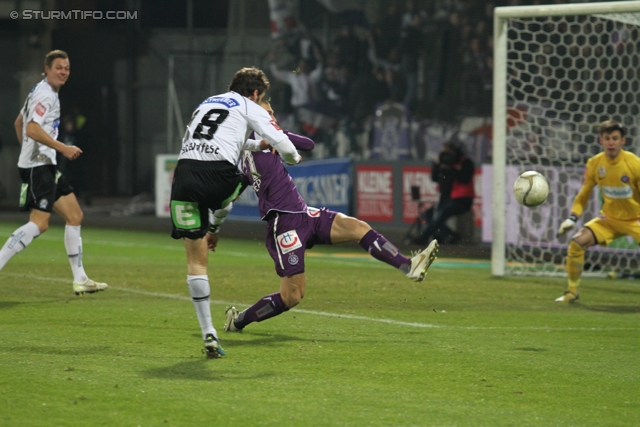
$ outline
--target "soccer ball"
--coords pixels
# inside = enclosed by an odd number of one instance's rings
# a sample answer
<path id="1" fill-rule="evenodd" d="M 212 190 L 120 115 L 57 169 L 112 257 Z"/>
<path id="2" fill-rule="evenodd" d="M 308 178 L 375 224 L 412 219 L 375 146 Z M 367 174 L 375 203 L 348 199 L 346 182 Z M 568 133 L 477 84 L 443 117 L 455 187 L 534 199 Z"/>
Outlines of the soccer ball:
<path id="1" fill-rule="evenodd" d="M 548 195 L 549 191 L 548 183 L 545 177 L 539 173 L 534 171 L 526 171 L 517 178 L 514 184 L 514 194 L 518 203 L 524 206 L 533 207 L 540 205 L 545 201 Z"/>

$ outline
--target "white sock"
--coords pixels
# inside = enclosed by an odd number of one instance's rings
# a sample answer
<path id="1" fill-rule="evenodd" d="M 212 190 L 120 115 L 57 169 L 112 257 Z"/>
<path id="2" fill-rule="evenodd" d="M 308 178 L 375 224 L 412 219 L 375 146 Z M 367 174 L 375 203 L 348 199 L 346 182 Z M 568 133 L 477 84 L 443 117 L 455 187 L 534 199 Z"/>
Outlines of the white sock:
<path id="1" fill-rule="evenodd" d="M 32 240 L 40 235 L 40 231 L 37 225 L 33 222 L 29 222 L 16 230 L 14 232 L 4 245 L 0 251 L 0 270 L 2 270 L 6 263 L 15 255 L 21 251 L 33 241 Z"/>
<path id="2" fill-rule="evenodd" d="M 82 283 L 87 282 L 88 278 L 83 267 L 82 260 L 82 241 L 80 234 L 81 226 L 72 226 L 66 225 L 64 239 L 66 250 L 73 274 L 75 283 Z"/>
<path id="3" fill-rule="evenodd" d="M 217 337 L 217 333 L 212 323 L 210 308 L 210 287 L 207 275 L 196 275 L 198 276 L 187 275 L 187 282 L 194 306 L 204 339 L 206 335 L 210 333 Z"/>

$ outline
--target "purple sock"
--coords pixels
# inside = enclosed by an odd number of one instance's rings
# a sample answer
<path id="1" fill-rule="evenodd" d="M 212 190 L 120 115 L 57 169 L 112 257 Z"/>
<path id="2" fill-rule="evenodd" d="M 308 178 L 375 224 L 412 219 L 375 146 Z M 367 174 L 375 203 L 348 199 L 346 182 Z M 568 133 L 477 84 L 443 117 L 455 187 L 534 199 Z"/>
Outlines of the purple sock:
<path id="1" fill-rule="evenodd" d="M 359 243 L 360 246 L 368 252 L 371 256 L 396 268 L 402 270 L 403 266 L 411 264 L 411 260 L 400 253 L 397 247 L 390 242 L 383 236 L 373 229 L 370 229 L 363 237 Z"/>
<path id="2" fill-rule="evenodd" d="M 238 329 L 242 329 L 253 322 L 258 322 L 269 319 L 289 310 L 285 305 L 279 292 L 265 296 L 253 305 L 245 310 L 239 313 L 237 319 L 233 322 Z"/>

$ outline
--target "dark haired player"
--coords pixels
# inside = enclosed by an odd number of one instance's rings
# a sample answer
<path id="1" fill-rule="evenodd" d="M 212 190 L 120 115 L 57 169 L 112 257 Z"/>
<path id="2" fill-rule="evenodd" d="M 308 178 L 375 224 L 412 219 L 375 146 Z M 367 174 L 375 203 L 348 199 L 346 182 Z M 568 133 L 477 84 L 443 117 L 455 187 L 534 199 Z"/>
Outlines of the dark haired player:
<path id="1" fill-rule="evenodd" d="M 229 92 L 207 98 L 195 109 L 184 136 L 177 166 L 174 172 L 171 194 L 170 211 L 173 224 L 172 237 L 176 239 L 183 238 L 186 253 L 188 270 L 187 282 L 201 329 L 206 353 L 209 358 L 216 358 L 225 354 L 221 346 L 211 319 L 210 308 L 210 288 L 207 272 L 208 257 L 206 236 L 209 229 L 209 210 L 216 211 L 228 205 L 230 201 L 236 198 L 241 187 L 241 175 L 236 166 L 242 150 L 260 150 L 260 141 L 251 144 L 246 137 L 252 130 L 260 133 L 269 144 L 276 149 L 287 163 L 294 164 L 300 162 L 300 157 L 292 143 L 266 112 L 256 103 L 261 100 L 269 86 L 269 81 L 261 70 L 254 68 L 243 68 L 235 74 L 229 87 Z"/>

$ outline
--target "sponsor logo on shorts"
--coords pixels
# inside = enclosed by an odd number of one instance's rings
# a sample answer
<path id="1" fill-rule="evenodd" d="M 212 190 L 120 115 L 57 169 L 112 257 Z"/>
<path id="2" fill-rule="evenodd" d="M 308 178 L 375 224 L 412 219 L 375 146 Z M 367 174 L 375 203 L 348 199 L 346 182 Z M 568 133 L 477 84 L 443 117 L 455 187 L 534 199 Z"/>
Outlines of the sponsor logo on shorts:
<path id="1" fill-rule="evenodd" d="M 38 102 L 35 107 L 35 113 L 42 117 L 46 112 L 46 108 L 42 103 Z"/>
<path id="2" fill-rule="evenodd" d="M 48 200 L 43 198 L 43 199 L 40 200 L 39 205 L 39 209 L 43 209 L 43 210 L 47 208 L 48 204 Z"/>
<path id="3" fill-rule="evenodd" d="M 285 254 L 301 247 L 302 247 L 301 241 L 297 234 L 296 230 L 292 230 L 279 235 L 278 235 L 276 239 L 279 247 L 282 254 Z"/>
<path id="4" fill-rule="evenodd" d="M 307 214 L 311 217 L 319 217 L 321 213 L 320 209 L 315 208 L 311 207 L 307 207 Z"/>
<path id="5" fill-rule="evenodd" d="M 299 257 L 298 256 L 294 254 L 290 254 L 290 255 L 288 258 L 288 263 L 291 265 L 297 265 L 299 261 Z"/>
<path id="6" fill-rule="evenodd" d="M 201 226 L 199 206 L 197 202 L 192 202 L 171 200 L 170 205 L 171 215 L 174 225 L 177 229 L 192 230 L 199 229 Z"/>
<path id="7" fill-rule="evenodd" d="M 23 183 L 21 187 L 20 197 L 19 204 L 21 207 L 25 205 L 26 204 L 28 187 L 28 183 Z"/>

